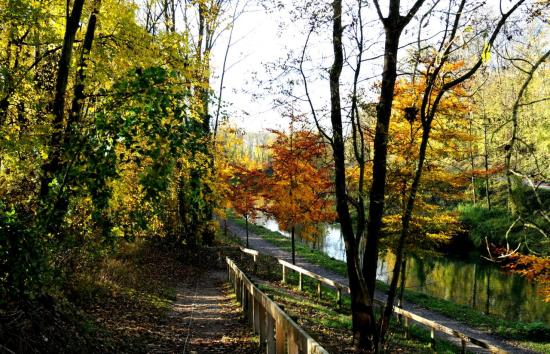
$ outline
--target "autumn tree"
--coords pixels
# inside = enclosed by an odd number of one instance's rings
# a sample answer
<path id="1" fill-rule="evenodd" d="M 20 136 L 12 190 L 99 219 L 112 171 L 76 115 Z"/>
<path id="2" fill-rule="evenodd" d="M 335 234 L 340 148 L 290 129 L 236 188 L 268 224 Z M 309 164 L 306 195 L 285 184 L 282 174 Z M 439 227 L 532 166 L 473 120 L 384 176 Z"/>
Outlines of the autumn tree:
<path id="1" fill-rule="evenodd" d="M 111 250 L 121 236 L 132 237 L 144 235 L 172 236 L 182 233 L 179 205 L 173 202 L 177 196 L 178 170 L 190 178 L 190 170 L 202 163 L 201 156 L 210 153 L 191 128 L 200 120 L 195 113 L 199 111 L 190 87 L 198 84 L 197 67 L 189 59 L 194 50 L 186 34 L 152 35 L 136 19 L 136 8 L 132 2 L 107 0 L 62 2 L 53 0 L 45 2 L 19 1 L 1 3 L 0 10 L 3 25 L 0 30 L 2 74 L 0 78 L 0 206 L 1 252 L 9 255 L 9 270 L 2 269 L 1 278 L 11 277 L 5 287 L 2 281 L 2 300 L 22 295 L 32 297 L 51 287 L 64 285 L 63 277 L 73 277 L 76 269 L 84 269 Z M 202 205 L 214 203 L 214 198 L 201 199 L 200 190 L 194 189 L 189 195 Z M 57 282 L 50 281 L 52 275 L 57 275 Z"/>
<path id="2" fill-rule="evenodd" d="M 468 131 L 469 121 L 469 113 L 473 104 L 464 87 L 455 87 L 449 93 L 447 98 L 441 102 L 439 111 L 436 117 L 430 145 L 427 154 L 426 170 L 420 186 L 416 205 L 417 211 L 413 217 L 411 227 L 411 237 L 408 242 L 409 248 L 434 249 L 448 241 L 461 230 L 460 223 L 457 213 L 448 210 L 449 206 L 462 201 L 464 196 L 462 190 L 466 181 L 466 172 L 462 170 L 461 164 L 468 152 L 469 143 L 474 139 Z M 386 198 L 386 212 L 384 218 L 384 233 L 390 235 L 399 233 L 402 216 L 406 208 L 407 196 L 410 191 L 415 169 L 415 162 L 419 159 L 417 147 L 421 139 L 422 126 L 417 116 L 411 113 L 411 107 L 420 106 L 418 91 L 425 89 L 425 76 L 416 79 L 414 83 L 406 79 L 399 80 L 396 84 L 392 116 L 389 128 L 388 141 L 388 172 L 386 185 L 388 190 Z M 447 70 L 455 70 L 465 65 L 462 61 L 449 64 Z M 368 141 L 374 133 L 369 130 Z"/>
<path id="3" fill-rule="evenodd" d="M 264 178 L 264 174 L 261 169 L 245 166 L 234 165 L 232 169 L 233 172 L 229 182 L 230 186 L 230 205 L 237 214 L 245 219 L 246 241 L 246 247 L 249 247 L 249 222 L 256 217 L 258 210 L 258 204 Z"/>
<path id="4" fill-rule="evenodd" d="M 320 136 L 308 130 L 295 128 L 296 118 L 291 117 L 292 121 L 290 125 L 288 133 L 276 130 L 271 131 L 275 136 L 274 140 L 267 146 L 271 152 L 272 160 L 270 166 L 271 173 L 268 179 L 264 193 L 267 200 L 266 212 L 276 218 L 282 228 L 290 231 L 292 248 L 292 262 L 295 263 L 295 232 L 298 225 L 302 226 L 304 234 L 307 228 L 321 222 L 334 221 L 331 175 L 325 160 L 327 155 L 326 146 Z"/>
<path id="5" fill-rule="evenodd" d="M 399 0 L 387 1 L 387 10 L 376 0 L 372 4 L 383 30 L 384 48 L 379 57 L 383 60 L 376 106 L 376 118 L 373 123 L 374 134 L 372 148 L 368 151 L 365 142 L 365 127 L 360 121 L 358 95 L 362 81 L 361 69 L 365 62 L 366 49 L 375 46 L 367 43 L 364 18 L 365 11 L 364 2 L 358 1 L 344 12 L 342 1 L 334 0 L 330 18 L 333 61 L 329 69 L 330 125 L 323 124 L 321 111 L 316 110 L 308 84 L 310 77 L 303 68 L 309 41 L 327 17 L 314 10 L 308 21 L 309 29 L 298 66 L 302 78 L 304 95 L 311 108 L 311 114 L 322 135 L 327 139 L 333 151 L 336 207 L 346 247 L 346 259 L 351 292 L 352 324 L 355 342 L 358 350 L 381 351 L 393 308 L 401 266 L 405 242 L 409 236 L 412 216 L 425 166 L 426 156 L 434 120 L 450 90 L 468 80 L 486 63 L 497 37 L 513 14 L 525 1 L 519 0 L 505 8 L 502 1 L 500 17 L 487 19 L 484 29 L 474 27 L 479 9 L 478 4 L 461 1 L 444 3 L 418 0 L 404 7 Z M 374 310 L 374 297 L 377 264 L 386 206 L 388 167 L 391 162 L 388 155 L 390 122 L 392 116 L 399 61 L 401 57 L 401 37 L 411 34 L 408 23 L 415 22 L 412 66 L 407 66 L 407 73 L 414 78 L 424 76 L 425 87 L 417 92 L 420 104 L 407 107 L 408 114 L 419 120 L 421 128 L 420 138 L 417 142 L 412 180 L 406 196 L 396 248 L 396 259 L 386 305 L 381 317 L 376 317 Z M 358 189 L 352 194 L 347 191 L 349 164 L 346 153 L 346 139 L 351 140 L 351 158 L 357 170 Z M 483 48 L 475 48 L 475 56 L 463 51 L 473 39 L 484 34 L 486 35 Z M 448 63 L 467 58 L 465 67 L 449 70 Z M 370 190 L 366 192 L 367 160 L 372 160 Z M 350 66 L 352 79 L 342 83 L 342 71 Z M 432 22 L 438 22 L 439 30 L 434 30 Z M 348 95 L 341 92 L 345 86 L 349 88 Z M 349 135 L 344 129 L 349 125 Z M 312 5 L 303 7 L 309 11 Z M 346 96 L 346 105 L 341 101 Z"/>

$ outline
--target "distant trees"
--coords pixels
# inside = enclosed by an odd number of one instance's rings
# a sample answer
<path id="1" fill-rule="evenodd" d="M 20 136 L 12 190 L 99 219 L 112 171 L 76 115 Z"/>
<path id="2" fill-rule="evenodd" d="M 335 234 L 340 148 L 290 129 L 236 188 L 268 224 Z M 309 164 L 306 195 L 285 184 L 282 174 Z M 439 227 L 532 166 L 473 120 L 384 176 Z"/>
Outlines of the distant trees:
<path id="1" fill-rule="evenodd" d="M 488 213 L 485 208 L 491 209 L 494 214 L 499 216 L 498 236 L 486 235 L 485 239 L 478 240 L 488 251 L 488 258 L 499 261 L 517 252 L 529 253 L 546 258 L 550 253 L 548 242 L 550 230 L 547 193 L 543 182 L 548 180 L 549 170 L 543 162 L 549 158 L 547 125 L 549 92 L 547 88 L 548 64 L 548 41 L 533 38 L 543 38 L 548 29 L 540 24 L 545 20 L 534 17 L 522 28 L 524 32 L 522 39 L 502 43 L 495 52 L 493 65 L 489 66 L 477 80 L 479 88 L 474 96 L 478 109 L 473 111 L 471 117 L 473 134 L 476 138 L 473 143 L 472 168 L 475 179 L 483 183 L 477 183 L 478 193 L 486 195 L 486 202 L 476 206 L 477 213 Z"/>
<path id="2" fill-rule="evenodd" d="M 327 151 L 325 142 L 318 134 L 304 128 L 295 128 L 299 121 L 298 117 L 292 117 L 288 131 L 270 129 L 268 143 L 260 147 L 264 152 L 259 154 L 253 153 L 254 160 L 242 155 L 242 147 L 235 147 L 240 157 L 230 164 L 230 172 L 227 176 L 227 193 L 230 201 L 229 205 L 237 214 L 245 219 L 247 242 L 248 247 L 248 224 L 261 212 L 264 216 L 276 218 L 280 228 L 291 232 L 292 260 L 295 263 L 295 239 L 298 228 L 303 238 L 311 237 L 319 223 L 333 221 L 335 217 L 332 184 L 331 170 L 327 162 Z M 263 156 L 269 156 L 266 162 Z"/>

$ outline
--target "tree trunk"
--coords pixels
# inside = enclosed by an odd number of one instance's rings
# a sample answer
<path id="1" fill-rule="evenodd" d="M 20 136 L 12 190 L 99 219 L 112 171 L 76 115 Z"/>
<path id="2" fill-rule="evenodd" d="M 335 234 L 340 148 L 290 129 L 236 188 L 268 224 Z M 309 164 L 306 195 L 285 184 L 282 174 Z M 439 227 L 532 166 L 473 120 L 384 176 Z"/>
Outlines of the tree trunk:
<path id="1" fill-rule="evenodd" d="M 471 140 L 469 143 L 470 162 L 471 166 L 471 174 L 472 196 L 472 201 L 475 206 L 476 203 L 476 195 L 475 178 L 474 174 L 475 166 L 475 162 L 473 148 L 473 144 Z M 469 115 L 469 132 L 472 137 L 473 135 L 473 116 L 471 112 Z"/>
<path id="2" fill-rule="evenodd" d="M 78 124 L 81 118 L 82 108 L 85 97 L 84 92 L 85 86 L 84 82 L 86 79 L 86 71 L 89 57 L 94 39 L 97 21 L 97 17 L 101 4 L 101 0 L 95 0 L 93 9 L 89 19 L 80 57 L 78 67 L 78 69 L 73 99 L 66 129 L 68 136 L 72 135 L 70 130 L 74 128 L 74 123 Z"/>
<path id="3" fill-rule="evenodd" d="M 378 243 L 381 231 L 384 206 L 385 189 L 387 166 L 387 152 L 388 132 L 392 108 L 395 84 L 397 76 L 397 58 L 399 43 L 402 27 L 398 25 L 399 15 L 397 8 L 397 14 L 391 12 L 389 17 L 384 24 L 386 36 L 384 55 L 384 67 L 382 78 L 381 94 L 377 106 L 377 122 L 373 147 L 374 151 L 372 177 L 367 228 L 367 240 L 363 263 L 363 272 L 370 299 L 374 295 L 378 254 Z"/>
<path id="4" fill-rule="evenodd" d="M 346 249 L 347 268 L 351 295 L 352 325 L 354 344 L 359 349 L 373 349 L 376 324 L 372 303 L 372 298 L 368 298 L 365 286 L 360 274 L 359 257 L 357 253 L 356 242 L 347 200 L 345 162 L 345 151 L 343 135 L 340 90 L 340 79 L 343 63 L 342 33 L 343 31 L 341 19 L 342 13 L 342 0 L 334 0 L 333 5 L 333 41 L 334 61 L 330 71 L 329 81 L 330 85 L 331 120 L 333 139 L 332 144 L 335 174 L 335 185 L 336 207 Z"/>
<path id="5" fill-rule="evenodd" d="M 291 229 L 291 248 L 292 260 L 292 264 L 295 264 L 295 226 L 293 225 Z"/>
<path id="6" fill-rule="evenodd" d="M 248 219 L 248 215 L 245 215 L 245 222 L 246 238 L 246 247 L 249 248 L 249 234 Z"/>
<path id="7" fill-rule="evenodd" d="M 52 112 L 53 116 L 53 132 L 49 142 L 51 159 L 42 165 L 42 175 L 40 183 L 40 187 L 39 196 L 43 204 L 44 212 L 47 214 L 45 222 L 48 229 L 52 232 L 56 232 L 60 220 L 63 216 L 67 207 L 68 202 L 64 199 L 59 191 L 52 206 L 50 193 L 52 181 L 59 175 L 63 168 L 62 153 L 62 144 L 64 133 L 65 109 L 66 94 L 75 37 L 78 29 L 83 8 L 84 0 L 75 0 L 71 14 L 67 18 L 66 26 L 61 55 L 58 66 Z M 60 185 L 64 181 L 58 181 Z M 53 215 L 54 220 L 50 220 Z"/>
<path id="8" fill-rule="evenodd" d="M 381 92 L 377 106 L 377 121 L 373 146 L 374 154 L 373 159 L 372 182 L 369 197 L 369 209 L 367 227 L 367 238 L 365 251 L 363 258 L 362 272 L 365 282 L 368 295 L 370 310 L 373 314 L 373 301 L 376 283 L 376 277 L 378 258 L 378 249 L 383 217 L 387 163 L 387 154 L 388 132 L 394 95 L 394 91 L 397 74 L 397 58 L 400 36 L 403 27 L 399 23 L 399 1 L 390 1 L 390 15 L 384 22 L 385 34 L 384 65 L 382 80 Z M 373 341 L 371 345 L 374 350 L 379 350 L 380 336 L 385 330 L 376 329 L 376 324 L 371 337 Z"/>
<path id="9" fill-rule="evenodd" d="M 404 251 L 405 241 L 408 235 L 417 193 L 419 187 L 426 155 L 431 125 L 431 121 L 424 126 L 421 143 L 419 148 L 418 163 L 416 170 L 414 179 L 412 183 L 407 205 L 402 218 L 402 228 L 396 251 L 396 257 L 386 303 L 383 314 L 381 318 L 379 329 L 379 341 L 382 343 L 389 325 L 393 311 L 393 307 L 396 294 L 399 277 L 404 256 Z"/>
<path id="10" fill-rule="evenodd" d="M 403 308 L 404 297 L 404 293 L 406 282 L 406 264 L 407 258 L 406 260 L 406 255 L 404 255 L 402 263 L 401 280 L 400 288 L 399 301 L 399 307 Z"/>
<path id="11" fill-rule="evenodd" d="M 487 131 L 488 127 L 486 121 L 484 124 L 484 159 L 485 177 L 486 197 L 487 207 L 490 211 L 491 207 L 490 191 L 489 170 L 489 157 L 488 152 Z"/>

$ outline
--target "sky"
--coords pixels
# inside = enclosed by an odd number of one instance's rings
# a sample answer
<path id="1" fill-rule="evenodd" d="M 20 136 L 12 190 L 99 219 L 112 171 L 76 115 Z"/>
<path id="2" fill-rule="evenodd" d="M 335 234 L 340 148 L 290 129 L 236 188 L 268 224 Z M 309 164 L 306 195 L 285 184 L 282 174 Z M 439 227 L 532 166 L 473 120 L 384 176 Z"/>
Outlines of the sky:
<path id="1" fill-rule="evenodd" d="M 308 28 L 307 22 L 299 20 L 291 20 L 291 14 L 302 1 L 278 0 L 282 7 L 271 12 L 267 12 L 255 1 L 249 1 L 244 10 L 234 25 L 233 42 L 230 48 L 224 84 L 223 99 L 231 105 L 226 110 L 230 118 L 230 122 L 248 131 L 260 131 L 270 128 L 282 129 L 288 125 L 288 120 L 283 117 L 283 111 L 274 107 L 278 103 L 274 101 L 281 96 L 272 91 L 267 91 L 263 82 L 274 77 L 279 77 L 280 70 L 270 71 L 267 68 L 293 52 L 298 58 L 305 42 Z M 323 79 L 315 79 L 324 69 L 328 69 L 332 62 L 332 46 L 329 26 L 325 32 L 314 34 L 310 40 L 306 57 L 316 64 L 305 65 L 305 72 L 309 75 L 309 89 L 315 107 L 326 120 L 329 97 L 329 88 L 326 70 Z M 373 85 L 379 81 L 382 70 L 383 31 L 373 5 L 367 5 L 363 12 L 363 22 L 366 28 L 365 41 L 370 46 L 364 56 L 375 58 L 363 63 L 361 71 L 361 81 L 362 95 L 374 101 L 378 94 Z M 214 49 L 213 60 L 214 76 L 211 81 L 214 89 L 218 91 L 219 77 L 228 40 L 229 31 L 225 31 L 220 37 Z M 402 36 L 401 44 L 411 43 L 415 41 L 418 29 L 418 18 L 414 18 L 407 27 Z M 434 11 L 434 15 L 422 30 L 422 34 L 437 33 L 441 28 L 441 12 Z M 349 91 L 353 73 L 350 66 L 345 66 L 342 75 L 342 94 L 343 100 Z M 478 13 L 492 13 L 496 16 L 499 12 L 499 0 L 485 0 L 485 6 Z M 294 113 L 303 113 L 311 115 L 310 105 L 305 102 L 293 104 Z M 299 79 L 294 81 L 298 83 L 292 91 L 298 96 L 303 97 L 303 87 Z M 401 14 L 407 12 L 414 1 L 406 0 L 401 3 Z M 349 27 L 350 20 L 349 16 L 342 20 L 348 31 L 354 30 Z M 426 6 L 419 11 L 420 16 L 426 12 L 432 1 L 426 1 Z M 407 55 L 408 49 L 400 49 L 400 60 Z M 387 1 L 381 0 L 381 7 L 384 13 L 387 6 Z M 504 10 L 514 2 L 503 0 Z M 353 52 L 346 52 L 353 64 L 355 58 Z M 441 1 L 442 6 L 440 10 L 446 9 L 448 1 Z M 344 0 L 344 12 L 349 2 Z M 240 0 L 242 5 L 247 0 Z M 326 11 L 330 14 L 330 8 Z"/>
<path id="2" fill-rule="evenodd" d="M 227 111 L 231 123 L 247 131 L 262 131 L 266 129 L 283 129 L 288 126 L 287 112 L 276 100 L 282 96 L 276 93 L 282 88 L 266 89 L 266 82 L 275 77 L 280 77 L 281 69 L 268 70 L 292 53 L 299 57 L 307 36 L 307 22 L 299 20 L 292 21 L 290 12 L 296 10 L 295 2 L 288 0 L 278 2 L 285 6 L 269 12 L 255 2 L 249 2 L 235 24 L 224 82 L 223 99 L 230 104 Z M 322 113 L 324 109 L 328 108 L 329 90 L 328 80 L 315 78 L 321 72 L 318 67 L 327 68 L 332 64 L 332 46 L 330 33 L 326 32 L 311 36 L 306 56 L 316 64 L 305 65 L 306 74 L 311 74 L 308 87 L 315 107 Z M 226 31 L 220 37 L 214 49 L 212 64 L 214 69 L 214 76 L 211 82 L 217 93 L 219 89 L 219 78 L 230 31 Z M 307 102 L 296 102 L 292 107 L 295 114 L 305 114 L 311 116 L 311 109 Z M 362 70 L 366 76 L 371 75 L 382 65 L 379 60 L 365 64 Z M 297 96 L 304 97 L 303 86 L 295 79 L 296 85 L 293 90 Z M 343 81 L 350 81 L 352 72 L 344 68 Z"/>
<path id="3" fill-rule="evenodd" d="M 231 124 L 248 131 L 259 132 L 268 128 L 283 129 L 288 125 L 288 119 L 284 117 L 288 109 L 282 109 L 278 99 L 284 96 L 277 92 L 287 90 L 301 98 L 305 97 L 301 78 L 289 76 L 285 79 L 293 78 L 294 86 L 286 84 L 284 80 L 276 81 L 280 86 L 267 90 L 269 80 L 277 77 L 281 79 L 281 68 L 277 64 L 294 52 L 294 57 L 299 57 L 307 36 L 308 24 L 305 19 L 292 19 L 292 15 L 300 17 L 298 5 L 304 1 L 280 0 L 263 1 L 241 0 L 230 0 L 229 4 L 233 6 L 238 5 L 240 14 L 233 27 L 233 34 L 226 67 L 223 93 L 224 109 Z M 308 45 L 304 70 L 308 76 L 309 88 L 313 103 L 322 121 L 327 121 L 329 90 L 327 70 L 332 62 L 332 46 L 329 25 L 323 30 L 312 35 Z M 379 81 L 382 70 L 383 32 L 380 22 L 372 5 L 363 10 L 363 20 L 366 29 L 365 40 L 369 47 L 364 56 L 374 58 L 363 63 L 361 80 L 362 96 L 375 101 L 377 94 L 374 84 Z M 217 96 L 219 92 L 220 75 L 229 38 L 230 30 L 224 29 L 218 38 L 213 50 L 212 63 L 213 74 L 211 84 Z M 345 65 L 342 75 L 342 97 L 344 101 L 349 90 L 353 72 L 350 65 Z M 401 43 L 414 42 L 418 28 L 418 19 L 413 19 L 403 34 Z M 304 101 L 296 100 L 291 109 L 294 113 L 311 115 L 309 104 Z M 439 21 L 436 17 L 441 13 L 436 14 L 423 31 L 427 33 L 436 33 L 440 28 Z M 498 12 L 499 0 L 486 0 L 488 11 Z M 348 15 L 343 20 L 348 36 L 353 30 Z M 401 14 L 408 10 L 414 1 L 404 0 L 401 6 Z M 278 3 L 280 7 L 267 12 L 261 4 L 271 4 Z M 356 53 L 346 51 L 345 55 L 350 58 L 350 64 L 354 62 Z M 407 49 L 401 49 L 400 60 L 407 56 Z M 226 19 L 231 17 L 233 7 L 225 13 Z M 381 0 L 382 10 L 387 8 L 387 1 Z M 356 1 L 344 0 L 344 12 L 347 4 Z M 331 15 L 329 7 L 322 15 Z M 427 7 L 419 12 L 427 11 Z M 447 0 L 440 3 L 447 4 Z"/>
<path id="4" fill-rule="evenodd" d="M 276 17 L 266 13 L 262 7 L 250 3 L 236 21 L 233 30 L 232 43 L 229 50 L 224 81 L 223 99 L 231 105 L 227 108 L 231 123 L 249 131 L 261 131 L 267 128 L 281 128 L 281 116 L 272 106 L 272 100 L 268 97 L 254 97 L 252 93 L 258 94 L 260 89 L 256 77 L 259 76 L 265 78 L 265 65 L 273 61 L 284 53 L 287 39 L 277 35 L 279 22 Z M 219 39 L 214 49 L 212 61 L 214 72 L 212 83 L 217 95 L 219 91 L 219 78 L 222 70 L 224 55 L 229 41 L 228 30 Z"/>

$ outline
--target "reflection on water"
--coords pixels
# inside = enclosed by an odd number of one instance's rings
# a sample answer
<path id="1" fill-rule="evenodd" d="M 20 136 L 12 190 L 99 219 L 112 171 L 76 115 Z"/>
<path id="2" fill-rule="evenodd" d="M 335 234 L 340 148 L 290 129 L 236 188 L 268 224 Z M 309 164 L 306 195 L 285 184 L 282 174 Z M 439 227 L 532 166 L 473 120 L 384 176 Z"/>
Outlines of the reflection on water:
<path id="1" fill-rule="evenodd" d="M 536 284 L 516 275 L 503 272 L 495 265 L 485 262 L 478 258 L 474 260 L 461 260 L 445 257 L 421 257 L 409 255 L 406 262 L 406 288 L 457 303 L 467 305 L 484 312 L 510 320 L 526 322 L 539 321 L 550 324 L 550 304 L 543 302 L 536 290 Z M 331 257 L 344 261 L 345 257 L 344 243 L 338 225 L 326 225 L 325 236 L 312 242 L 306 242 Z M 377 278 L 382 281 L 389 282 L 395 257 L 392 253 L 388 252 L 380 256 Z M 277 221 L 271 219 L 260 218 L 255 222 L 273 231 L 278 231 L 289 238 L 288 232 L 279 230 Z"/>

